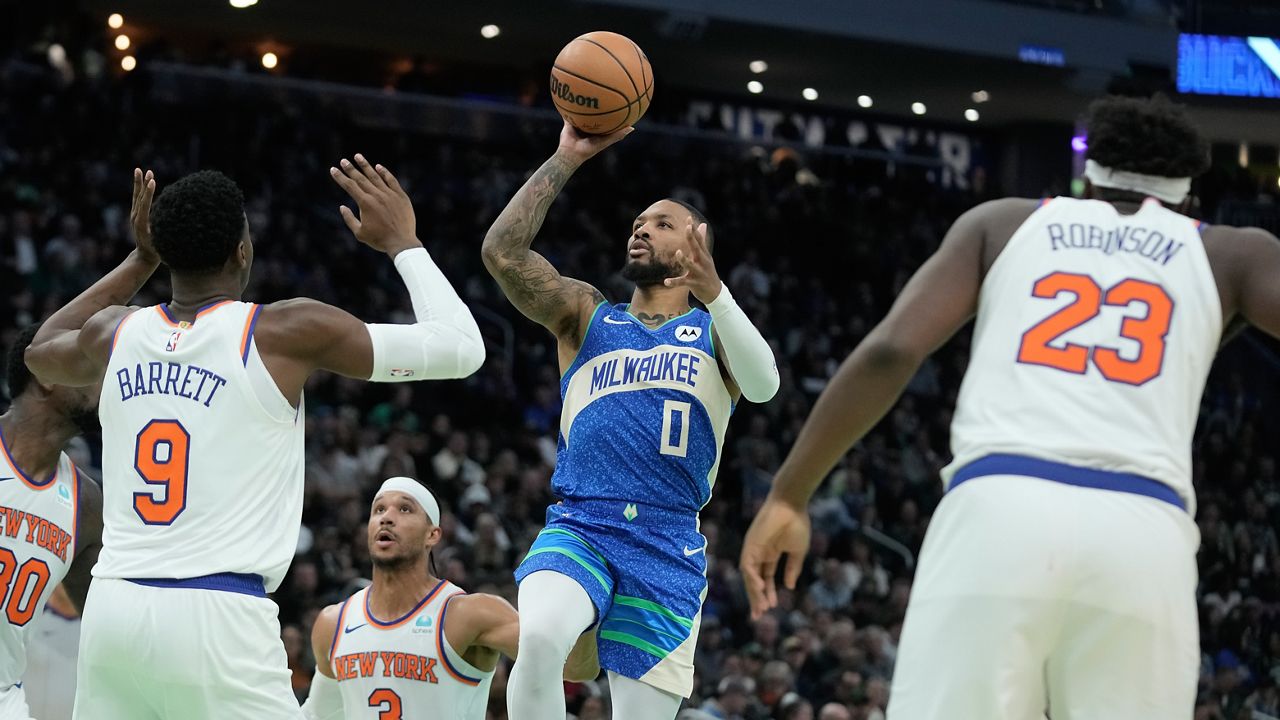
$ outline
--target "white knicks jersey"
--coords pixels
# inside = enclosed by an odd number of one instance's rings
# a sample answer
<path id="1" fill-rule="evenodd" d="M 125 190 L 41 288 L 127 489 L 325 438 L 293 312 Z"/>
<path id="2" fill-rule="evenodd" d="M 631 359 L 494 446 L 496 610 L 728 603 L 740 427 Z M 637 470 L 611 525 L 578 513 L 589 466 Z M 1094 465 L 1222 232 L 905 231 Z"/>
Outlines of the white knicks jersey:
<path id="1" fill-rule="evenodd" d="M 191 324 L 175 322 L 164 305 L 142 308 L 125 317 L 117 328 L 99 405 L 103 436 L 104 536 L 95 576 L 128 579 L 185 579 L 220 573 L 262 575 L 268 593 L 279 585 L 295 552 L 300 526 L 304 487 L 304 425 L 301 408 L 294 409 L 280 391 L 259 357 L 253 335 L 261 306 L 227 300 L 202 309 Z"/>
<path id="2" fill-rule="evenodd" d="M 27 476 L 10 458 L 6 440 L 0 432 L 0 542 L 0 691 L 21 681 L 27 665 L 26 641 L 31 637 L 49 599 L 66 574 L 74 556 L 79 503 L 77 470 L 64 452 L 52 477 L 36 479 Z"/>
<path id="3" fill-rule="evenodd" d="M 1101 470 L 1138 474 L 1171 486 L 1195 513 L 1191 476 L 1191 445 L 1202 393 L 1223 332 L 1220 298 L 1200 235 L 1201 224 L 1148 199 L 1134 215 L 1123 215 L 1102 201 L 1057 198 L 1045 202 L 1018 229 L 993 264 L 982 284 L 969 364 L 960 392 L 950 435 L 955 459 L 942 473 L 946 483 L 963 466 L 988 454 L 1017 454 Z"/>
<path id="4" fill-rule="evenodd" d="M 444 631 L 449 599 L 466 593 L 446 580 L 442 580 L 410 613 L 393 621 L 383 622 L 374 618 L 368 609 L 369 587 L 357 592 L 342 604 L 329 655 L 331 665 L 341 694 L 346 720 L 392 718 L 450 720 L 485 720 L 493 671 L 478 670 L 465 661 L 448 643 Z"/>

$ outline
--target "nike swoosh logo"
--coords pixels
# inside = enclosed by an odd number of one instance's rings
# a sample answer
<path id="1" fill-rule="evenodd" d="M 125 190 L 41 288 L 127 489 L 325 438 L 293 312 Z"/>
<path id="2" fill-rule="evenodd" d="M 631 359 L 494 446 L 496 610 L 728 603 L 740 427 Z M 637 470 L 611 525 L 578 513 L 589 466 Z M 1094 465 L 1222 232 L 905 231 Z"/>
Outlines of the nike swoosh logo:
<path id="1" fill-rule="evenodd" d="M 692 556 L 704 551 L 707 547 L 705 545 L 696 549 L 689 549 L 686 545 L 683 551 L 684 555 L 688 557 Z"/>
<path id="2" fill-rule="evenodd" d="M 629 321 L 623 320 L 616 320 L 608 316 L 606 316 L 603 318 L 606 323 L 618 325 L 631 324 Z"/>
<path id="3" fill-rule="evenodd" d="M 0 477 L 0 482 L 14 479 L 14 476 L 10 476 L 8 477 Z"/>
<path id="4" fill-rule="evenodd" d="M 348 634 L 360 628 L 367 626 L 368 623 L 363 623 L 354 627 L 344 627 L 344 634 Z"/>

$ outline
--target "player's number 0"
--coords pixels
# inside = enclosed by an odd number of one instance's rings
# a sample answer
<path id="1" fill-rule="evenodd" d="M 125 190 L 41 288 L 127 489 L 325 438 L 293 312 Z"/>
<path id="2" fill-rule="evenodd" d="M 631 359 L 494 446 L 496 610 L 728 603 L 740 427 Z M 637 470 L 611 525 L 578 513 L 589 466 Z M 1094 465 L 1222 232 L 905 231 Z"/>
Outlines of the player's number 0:
<path id="1" fill-rule="evenodd" d="M 189 465 L 190 435 L 178 421 L 157 419 L 150 422 L 138 433 L 135 451 L 135 470 L 145 483 L 156 488 L 134 493 L 133 508 L 145 525 L 171 525 L 185 508 Z"/>
<path id="2" fill-rule="evenodd" d="M 691 404 L 687 402 L 667 399 L 664 403 L 661 436 L 660 454 L 678 457 L 687 457 L 687 452 L 689 429 L 689 418 L 691 411 Z"/>

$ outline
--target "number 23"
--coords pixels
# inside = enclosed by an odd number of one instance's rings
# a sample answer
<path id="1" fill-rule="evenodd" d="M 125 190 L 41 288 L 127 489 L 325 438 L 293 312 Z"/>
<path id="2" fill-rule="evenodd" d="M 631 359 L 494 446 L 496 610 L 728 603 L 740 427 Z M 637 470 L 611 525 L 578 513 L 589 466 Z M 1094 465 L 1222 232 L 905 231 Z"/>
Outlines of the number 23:
<path id="1" fill-rule="evenodd" d="M 1071 303 L 1037 323 L 1023 334 L 1017 359 L 1021 363 L 1040 365 L 1076 374 L 1086 374 L 1090 359 L 1108 381 L 1140 386 L 1157 377 L 1161 372 L 1174 304 L 1165 290 L 1159 285 L 1136 279 L 1125 279 L 1104 291 L 1091 276 L 1080 274 L 1056 272 L 1037 280 L 1031 294 L 1038 298 L 1053 299 L 1066 292 L 1076 297 Z M 1148 311 L 1144 317 L 1124 317 L 1119 336 L 1139 343 L 1139 352 L 1134 359 L 1123 359 L 1117 349 L 1100 345 L 1092 348 L 1069 342 L 1058 348 L 1050 345 L 1058 337 L 1098 316 L 1103 305 L 1126 307 L 1135 302 L 1143 303 Z"/>

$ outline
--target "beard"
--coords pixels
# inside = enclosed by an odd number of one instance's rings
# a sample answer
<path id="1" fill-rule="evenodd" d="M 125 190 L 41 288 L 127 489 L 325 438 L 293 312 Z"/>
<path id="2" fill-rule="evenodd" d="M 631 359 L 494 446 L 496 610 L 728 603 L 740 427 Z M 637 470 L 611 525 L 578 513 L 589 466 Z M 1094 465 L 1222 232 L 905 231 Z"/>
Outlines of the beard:
<path id="1" fill-rule="evenodd" d="M 678 274 L 672 266 L 655 259 L 646 262 L 629 260 L 625 263 L 621 273 L 623 278 L 641 287 L 647 287 L 662 284 L 665 279 L 676 276 Z"/>
<path id="2" fill-rule="evenodd" d="M 413 566 L 420 560 L 420 556 L 412 554 L 401 554 L 388 557 L 379 557 L 371 554 L 371 561 L 372 565 L 380 570 L 388 572 L 396 572 L 405 570 Z"/>

